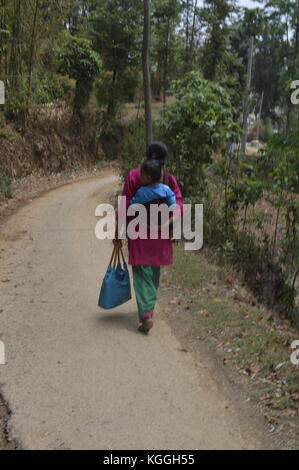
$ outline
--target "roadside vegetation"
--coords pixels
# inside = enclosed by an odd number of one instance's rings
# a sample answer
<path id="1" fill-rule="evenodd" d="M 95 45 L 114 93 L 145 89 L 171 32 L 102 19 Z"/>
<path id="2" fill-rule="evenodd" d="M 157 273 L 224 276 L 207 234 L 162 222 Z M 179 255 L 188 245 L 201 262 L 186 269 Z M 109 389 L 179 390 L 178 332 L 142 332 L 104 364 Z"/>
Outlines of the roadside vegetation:
<path id="1" fill-rule="evenodd" d="M 241 128 L 234 120 L 234 108 L 225 88 L 204 79 L 197 72 L 190 72 L 185 78 L 174 83 L 175 101 L 163 109 L 160 120 L 155 123 L 155 134 L 167 142 L 171 149 L 171 156 L 167 163 L 169 171 L 174 173 L 181 185 L 186 203 L 204 204 L 204 221 L 205 245 L 213 248 L 218 261 L 225 261 L 235 266 L 259 300 L 280 313 L 282 317 L 289 319 L 294 326 L 299 326 L 298 287 L 299 246 L 298 151 L 298 133 L 290 133 L 286 136 L 276 136 L 254 158 L 243 154 L 238 147 L 232 149 L 230 143 L 238 142 L 242 134 Z M 123 175 L 131 167 L 139 164 L 144 138 L 142 122 L 136 120 L 129 125 L 123 147 Z"/>
<path id="2" fill-rule="evenodd" d="M 283 442 L 282 447 L 288 446 L 296 448 L 299 438 L 298 418 L 299 396 L 299 369 L 290 360 L 292 342 L 297 339 L 297 330 L 291 327 L 288 320 L 282 320 L 279 315 L 261 305 L 253 294 L 249 291 L 241 277 L 236 276 L 235 272 L 225 264 L 221 265 L 212 263 L 209 248 L 199 253 L 185 252 L 182 243 L 176 245 L 174 266 L 165 269 L 162 286 L 163 293 L 160 304 L 161 313 L 174 329 L 182 341 L 187 351 L 199 352 L 200 357 L 208 350 L 213 356 L 217 370 L 239 387 L 237 402 L 241 403 L 249 400 L 257 404 L 260 412 L 265 420 L 265 433 L 273 434 L 273 438 Z M 206 348 L 201 349 L 202 343 Z"/>

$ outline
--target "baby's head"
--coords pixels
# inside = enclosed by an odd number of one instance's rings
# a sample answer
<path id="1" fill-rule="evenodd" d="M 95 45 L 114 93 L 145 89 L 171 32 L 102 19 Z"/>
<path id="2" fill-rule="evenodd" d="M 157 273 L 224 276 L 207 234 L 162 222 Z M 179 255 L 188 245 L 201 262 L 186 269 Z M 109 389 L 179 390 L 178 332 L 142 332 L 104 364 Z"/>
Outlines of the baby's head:
<path id="1" fill-rule="evenodd" d="M 155 160 L 147 160 L 142 164 L 141 169 L 141 181 L 143 185 L 153 185 L 159 183 L 161 179 L 162 175 L 162 170 L 159 161 Z"/>

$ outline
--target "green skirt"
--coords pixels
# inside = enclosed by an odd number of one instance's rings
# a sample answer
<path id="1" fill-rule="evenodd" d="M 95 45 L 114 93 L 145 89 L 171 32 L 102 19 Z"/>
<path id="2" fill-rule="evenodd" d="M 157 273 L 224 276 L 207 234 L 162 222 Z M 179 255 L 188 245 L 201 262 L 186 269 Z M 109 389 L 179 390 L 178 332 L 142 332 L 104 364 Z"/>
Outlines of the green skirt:
<path id="1" fill-rule="evenodd" d="M 136 266 L 132 265 L 133 276 L 133 280 L 137 304 L 138 306 L 139 319 L 142 321 L 153 316 L 153 312 L 157 299 L 158 290 L 160 281 L 160 266 Z"/>

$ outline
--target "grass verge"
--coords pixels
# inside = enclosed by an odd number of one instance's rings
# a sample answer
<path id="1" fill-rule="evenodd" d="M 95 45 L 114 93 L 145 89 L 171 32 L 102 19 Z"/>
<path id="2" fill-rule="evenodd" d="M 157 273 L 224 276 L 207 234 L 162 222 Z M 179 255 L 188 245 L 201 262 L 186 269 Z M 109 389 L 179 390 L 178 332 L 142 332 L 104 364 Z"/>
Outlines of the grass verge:
<path id="1" fill-rule="evenodd" d="M 256 299 L 236 277 L 233 272 L 211 263 L 206 254 L 184 251 L 182 245 L 175 245 L 175 266 L 165 268 L 161 289 L 163 308 L 170 323 L 180 320 L 189 331 L 193 339 L 189 342 L 204 341 L 215 352 L 223 368 L 245 391 L 246 399 L 258 404 L 267 424 L 266 433 L 279 433 L 284 442 L 281 446 L 294 447 L 299 446 L 299 367 L 292 364 L 290 358 L 292 352 L 291 345 L 293 341 L 299 339 L 299 332 L 291 328 L 289 320 L 282 320 L 276 315 L 257 303 Z"/>

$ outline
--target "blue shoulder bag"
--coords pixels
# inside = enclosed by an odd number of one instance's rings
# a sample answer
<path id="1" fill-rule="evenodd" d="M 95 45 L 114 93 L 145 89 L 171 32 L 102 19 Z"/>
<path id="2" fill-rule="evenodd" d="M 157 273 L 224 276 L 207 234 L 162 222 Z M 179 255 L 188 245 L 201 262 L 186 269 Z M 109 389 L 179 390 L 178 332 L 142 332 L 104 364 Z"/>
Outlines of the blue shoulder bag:
<path id="1" fill-rule="evenodd" d="M 131 299 L 131 288 L 128 268 L 124 258 L 122 248 L 115 245 L 108 268 L 102 283 L 98 302 L 98 306 L 104 309 L 112 309 L 123 304 Z M 123 263 L 123 268 L 121 264 L 120 255 L 121 255 Z"/>

